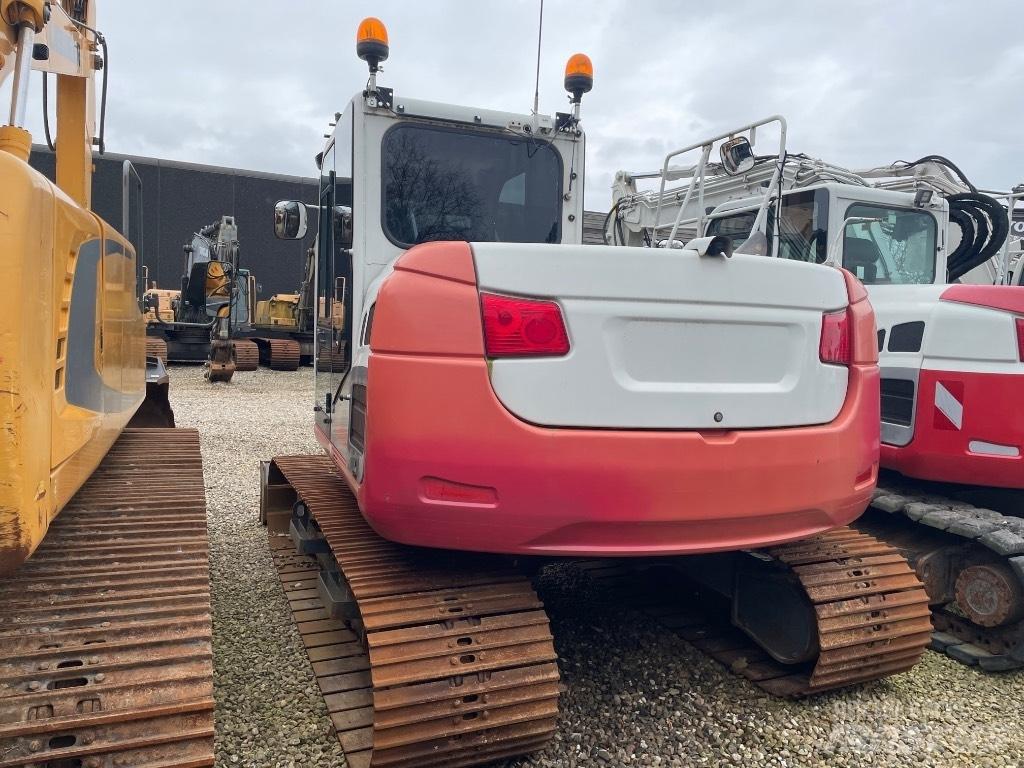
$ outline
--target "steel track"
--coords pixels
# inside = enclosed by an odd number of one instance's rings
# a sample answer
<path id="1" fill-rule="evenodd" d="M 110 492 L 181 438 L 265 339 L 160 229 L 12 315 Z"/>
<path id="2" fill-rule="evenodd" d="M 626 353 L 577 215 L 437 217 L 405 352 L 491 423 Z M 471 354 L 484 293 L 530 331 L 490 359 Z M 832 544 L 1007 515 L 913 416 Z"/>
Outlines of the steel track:
<path id="1" fill-rule="evenodd" d="M 124 431 L 94 474 L 61 513 L 33 558 L 0 585 L 0 767 L 62 768 L 79 767 L 197 768 L 214 764 L 213 678 L 206 511 L 198 433 L 190 429 L 129 429 Z"/>
<path id="2" fill-rule="evenodd" d="M 1023 511 L 1009 515 L 975 505 L 954 495 L 944 495 L 945 486 L 895 476 L 880 480 L 868 514 L 856 524 L 879 537 L 891 536 L 894 544 L 907 552 L 913 562 L 918 551 L 928 551 L 924 540 L 935 540 L 961 549 L 965 563 L 981 559 L 1005 564 L 1024 589 L 1024 526 Z M 1024 620 L 994 627 L 982 627 L 961 614 L 953 603 L 933 604 L 933 620 L 937 630 L 931 647 L 961 663 L 988 671 L 1004 671 L 1024 668 Z M 962 494 L 970 498 L 970 489 L 965 489 Z"/>
<path id="3" fill-rule="evenodd" d="M 301 345 L 296 340 L 257 337 L 250 340 L 259 347 L 259 363 L 274 370 L 293 371 L 299 368 L 301 360 Z"/>
<path id="4" fill-rule="evenodd" d="M 235 353 L 235 366 L 237 371 L 247 372 L 258 370 L 260 359 L 260 352 L 257 344 L 248 340 L 239 339 L 233 341 Z"/>
<path id="5" fill-rule="evenodd" d="M 617 561 L 590 561 L 582 566 L 607 587 L 625 592 L 631 603 L 701 650 L 773 696 L 801 697 L 886 677 L 912 668 L 929 645 L 931 633 L 927 594 L 907 562 L 893 547 L 850 528 L 842 528 L 804 540 L 761 551 L 782 568 L 792 570 L 813 609 L 817 622 L 818 655 L 813 664 L 787 665 L 773 659 L 743 632 L 730 624 L 728 608 L 694 590 L 680 595 L 676 589 L 666 596 L 665 582 L 648 578 L 650 567 L 666 568 L 665 560 L 636 563 Z"/>
<path id="6" fill-rule="evenodd" d="M 318 596 L 316 559 L 289 551 L 288 538 L 272 537 L 272 546 L 293 613 L 350 767 L 389 766 L 394 768 L 474 766 L 543 748 L 555 731 L 561 685 L 547 615 L 528 579 L 490 558 L 414 549 L 393 544 L 377 536 L 363 520 L 353 496 L 326 456 L 276 457 L 272 467 L 281 473 L 313 516 L 343 576 L 352 603 L 349 620 L 331 619 Z"/>

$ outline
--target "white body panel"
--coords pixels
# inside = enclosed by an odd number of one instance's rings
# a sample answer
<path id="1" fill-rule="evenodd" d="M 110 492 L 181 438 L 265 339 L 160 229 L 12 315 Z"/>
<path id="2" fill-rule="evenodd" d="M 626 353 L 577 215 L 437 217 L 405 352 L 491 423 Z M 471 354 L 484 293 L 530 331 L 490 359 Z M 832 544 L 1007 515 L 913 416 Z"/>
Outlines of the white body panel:
<path id="1" fill-rule="evenodd" d="M 702 257 L 692 250 L 565 246 L 559 247 L 485 243 L 473 245 L 480 291 L 553 299 L 561 305 L 572 347 L 566 357 L 494 360 L 491 381 L 503 404 L 523 420 L 544 425 L 607 428 L 704 429 L 767 428 L 826 423 L 836 418 L 846 397 L 848 369 L 819 362 L 822 315 L 849 305 L 842 273 L 829 267 L 749 256 Z"/>
<path id="2" fill-rule="evenodd" d="M 884 369 L 901 368 L 988 373 L 1020 373 L 1021 364 L 1018 358 L 1016 331 L 1013 314 L 1002 310 L 956 302 L 939 300 L 949 285 L 874 285 L 866 287 L 876 314 L 877 329 L 886 333 L 885 349 L 880 349 L 880 366 Z M 915 321 L 925 322 L 920 351 L 893 352 L 889 350 L 893 325 Z"/>

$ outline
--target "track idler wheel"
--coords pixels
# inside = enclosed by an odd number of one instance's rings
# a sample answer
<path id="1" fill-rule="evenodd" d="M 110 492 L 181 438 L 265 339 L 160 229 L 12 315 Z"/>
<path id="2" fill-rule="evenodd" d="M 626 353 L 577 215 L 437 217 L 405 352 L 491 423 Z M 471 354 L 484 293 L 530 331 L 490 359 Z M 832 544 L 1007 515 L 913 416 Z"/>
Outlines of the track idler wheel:
<path id="1" fill-rule="evenodd" d="M 984 627 L 995 627 L 1004 626 L 1024 618 L 1024 588 L 1015 573 L 1003 563 L 994 562 L 965 567 L 956 578 L 956 605 L 970 621 Z"/>

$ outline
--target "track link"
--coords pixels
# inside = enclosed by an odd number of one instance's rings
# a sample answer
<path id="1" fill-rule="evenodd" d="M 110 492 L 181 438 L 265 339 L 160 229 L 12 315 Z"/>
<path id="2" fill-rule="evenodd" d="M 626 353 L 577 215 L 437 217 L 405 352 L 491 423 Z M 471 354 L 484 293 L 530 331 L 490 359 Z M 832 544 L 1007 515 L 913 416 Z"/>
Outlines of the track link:
<path id="1" fill-rule="evenodd" d="M 297 341 L 289 339 L 261 338 L 254 338 L 250 340 L 257 345 L 259 350 L 259 363 L 274 370 L 287 371 L 294 371 L 299 368 L 301 360 L 301 345 Z"/>
<path id="2" fill-rule="evenodd" d="M 1020 609 L 1020 595 L 1024 588 L 1024 519 L 978 506 L 952 495 L 943 495 L 941 486 L 900 477 L 880 479 L 868 514 L 857 523 L 857 527 L 890 541 L 907 555 L 929 587 L 936 630 L 931 648 L 965 664 L 994 672 L 1024 668 L 1024 620 L 1013 621 L 997 626 L 982 626 L 972 620 L 958 604 L 956 592 L 962 597 L 963 583 L 956 577 L 970 566 L 996 567 L 1013 583 L 1002 598 Z"/>
<path id="3" fill-rule="evenodd" d="M 308 513 L 325 545 L 318 557 L 328 570 L 318 572 L 316 558 L 297 554 L 287 538 L 271 534 L 271 546 L 292 610 L 350 767 L 389 766 L 396 768 L 473 766 L 543 748 L 555 731 L 561 684 L 547 616 L 528 579 L 490 558 L 408 548 L 382 539 L 366 524 L 347 485 L 326 456 L 275 457 L 269 470 L 270 482 L 294 488 L 298 512 Z M 323 601 L 324 583 L 335 564 L 341 573 L 345 602 Z"/>
<path id="4" fill-rule="evenodd" d="M 929 645 L 931 630 L 926 592 L 905 559 L 892 547 L 872 537 L 847 527 L 758 552 L 794 574 L 813 608 L 817 623 L 818 655 L 813 664 L 787 665 L 774 660 L 747 635 L 730 623 L 728 609 L 718 601 L 692 592 L 683 599 L 651 598 L 667 591 L 653 588 L 651 579 L 637 578 L 645 567 L 666 565 L 655 560 L 635 565 L 618 561 L 591 561 L 584 566 L 593 576 L 610 585 L 625 584 L 632 592 L 633 604 L 730 669 L 774 696 L 800 697 L 891 676 L 913 667 Z"/>
<path id="5" fill-rule="evenodd" d="M 168 349 L 165 339 L 150 336 L 146 336 L 146 356 L 159 358 L 165 365 L 167 362 Z"/>
<path id="6" fill-rule="evenodd" d="M 258 370 L 260 359 L 260 353 L 258 345 L 254 342 L 248 340 L 240 339 L 233 341 L 235 356 L 236 371 L 245 372 Z"/>
<path id="7" fill-rule="evenodd" d="M 124 431 L 92 477 L 62 511 L 34 556 L 0 586 L 0 767 L 42 768 L 130 766 L 141 768 L 195 768 L 214 765 L 213 674 L 205 497 L 198 435 L 194 430 L 130 429 Z"/>

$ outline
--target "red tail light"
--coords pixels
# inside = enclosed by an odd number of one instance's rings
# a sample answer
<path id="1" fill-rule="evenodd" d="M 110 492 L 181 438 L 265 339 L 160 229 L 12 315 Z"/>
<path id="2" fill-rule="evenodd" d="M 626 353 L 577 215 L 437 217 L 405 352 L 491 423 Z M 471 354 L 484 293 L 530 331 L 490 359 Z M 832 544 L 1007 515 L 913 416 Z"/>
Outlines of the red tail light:
<path id="1" fill-rule="evenodd" d="M 552 301 L 532 300 L 482 293 L 481 300 L 486 356 L 493 358 L 520 356 L 525 357 L 548 356 L 561 356 L 567 354 L 570 348 L 567 332 L 559 305 Z"/>
<path id="2" fill-rule="evenodd" d="M 1024 363 L 1024 318 L 1016 318 L 1015 320 L 1016 326 L 1019 360 Z"/>
<path id="3" fill-rule="evenodd" d="M 852 359 L 852 324 L 847 310 L 823 315 L 822 326 L 819 347 L 819 356 L 822 363 L 850 366 Z"/>

